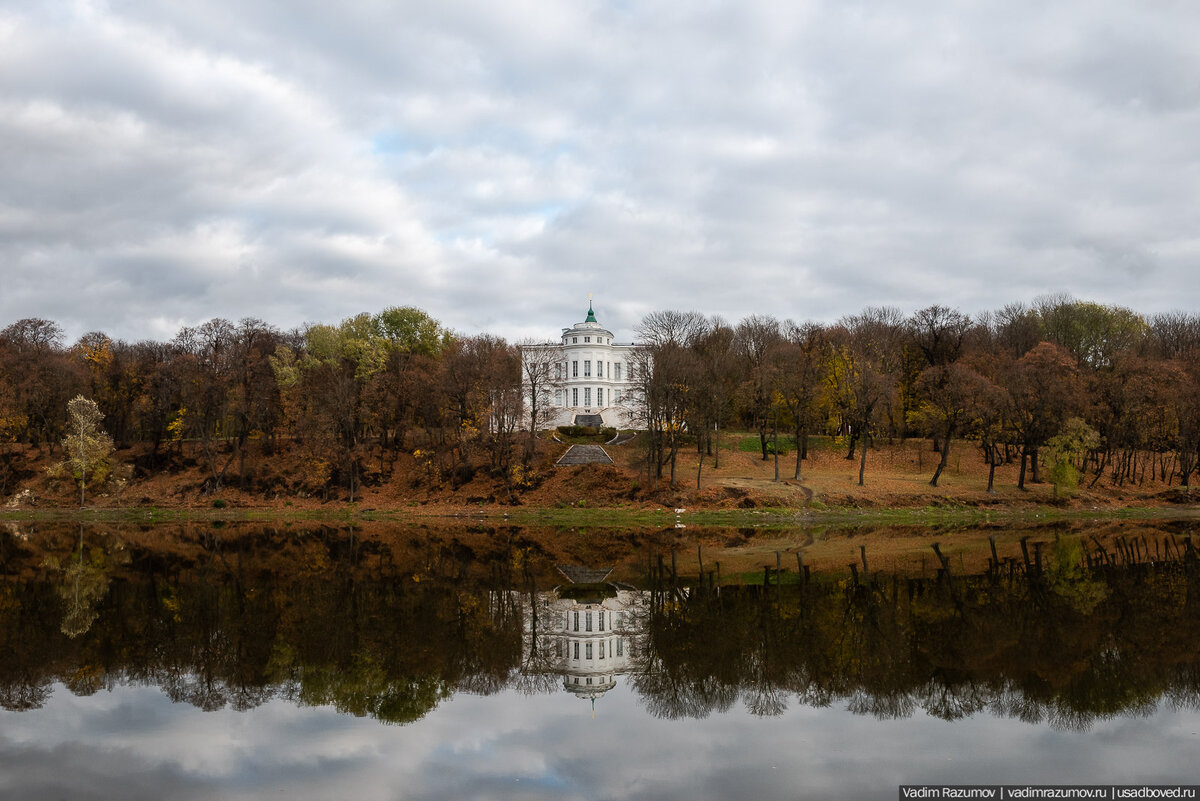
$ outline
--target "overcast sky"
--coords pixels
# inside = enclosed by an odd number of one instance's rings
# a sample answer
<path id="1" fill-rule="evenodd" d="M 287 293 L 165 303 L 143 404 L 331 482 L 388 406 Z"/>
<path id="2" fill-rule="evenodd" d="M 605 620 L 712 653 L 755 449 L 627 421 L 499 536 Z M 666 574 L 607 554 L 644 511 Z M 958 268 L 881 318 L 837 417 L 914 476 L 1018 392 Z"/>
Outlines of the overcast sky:
<path id="1" fill-rule="evenodd" d="M 57 320 L 72 338 L 94 328 L 128 339 L 172 337 L 181 326 L 216 317 L 257 317 L 285 328 L 400 305 L 418 305 L 455 331 L 542 337 L 581 319 L 592 291 L 598 317 L 622 337 L 652 308 L 693 309 L 735 321 L 750 313 L 826 321 L 882 303 L 909 311 L 938 302 L 972 313 L 1058 291 L 1147 313 L 1200 307 L 1200 6 L 1192 0 L 1134 3 L 1124 0 L 939 2 L 590 0 L 266 2 L 258 0 L 0 0 L 0 325 L 29 315 Z"/>
<path id="2" fill-rule="evenodd" d="M 622 676 L 616 688 L 597 701 L 594 716 L 587 702 L 563 692 L 525 697 L 511 691 L 485 697 L 458 694 L 415 723 L 399 727 L 278 700 L 242 713 L 227 709 L 206 713 L 185 703 L 170 703 L 157 688 L 121 686 L 76 698 L 59 685 L 43 709 L 0 713 L 0 797 L 18 799 L 288 799 L 545 799 L 551 801 L 594 799 L 794 799 L 895 798 L 899 783 L 1167 783 L 1193 781 L 1198 712 L 1150 704 L 1144 718 L 1135 713 L 1097 720 L 1089 731 L 1065 731 L 981 712 L 951 724 L 918 711 L 894 721 L 849 713 L 840 697 L 829 707 L 809 707 L 787 698 L 788 710 L 778 717 L 754 717 L 740 704 L 704 719 L 662 720 L 648 716 Z"/>

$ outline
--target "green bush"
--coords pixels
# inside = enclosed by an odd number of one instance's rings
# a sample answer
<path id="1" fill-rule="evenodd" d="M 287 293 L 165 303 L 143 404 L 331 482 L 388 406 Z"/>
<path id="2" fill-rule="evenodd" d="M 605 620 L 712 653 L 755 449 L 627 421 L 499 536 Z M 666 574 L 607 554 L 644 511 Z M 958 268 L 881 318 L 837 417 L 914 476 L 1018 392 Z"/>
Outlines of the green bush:
<path id="1" fill-rule="evenodd" d="M 212 507 L 216 509 L 221 509 L 226 508 L 227 504 L 225 500 L 219 498 L 212 501 Z"/>
<path id="2" fill-rule="evenodd" d="M 557 427 L 557 431 L 561 434 L 568 437 L 576 437 L 593 436 L 598 433 L 598 429 L 594 427 L 590 426 L 568 425 L 570 426 L 561 426 Z"/>

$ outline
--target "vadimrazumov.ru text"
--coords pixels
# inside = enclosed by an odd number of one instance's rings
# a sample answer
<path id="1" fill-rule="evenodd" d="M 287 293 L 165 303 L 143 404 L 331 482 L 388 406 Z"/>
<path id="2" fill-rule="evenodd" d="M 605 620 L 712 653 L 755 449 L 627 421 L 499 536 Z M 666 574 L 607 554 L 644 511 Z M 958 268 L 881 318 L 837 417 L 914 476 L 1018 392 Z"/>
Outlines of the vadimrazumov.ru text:
<path id="1" fill-rule="evenodd" d="M 1024 799 L 1094 799 L 1098 801 L 1114 801 L 1118 799 L 1195 799 L 1200 797 L 1200 786 L 1173 785 L 1004 785 L 901 785 L 899 789 L 899 799 L 994 799 L 998 801 Z"/>

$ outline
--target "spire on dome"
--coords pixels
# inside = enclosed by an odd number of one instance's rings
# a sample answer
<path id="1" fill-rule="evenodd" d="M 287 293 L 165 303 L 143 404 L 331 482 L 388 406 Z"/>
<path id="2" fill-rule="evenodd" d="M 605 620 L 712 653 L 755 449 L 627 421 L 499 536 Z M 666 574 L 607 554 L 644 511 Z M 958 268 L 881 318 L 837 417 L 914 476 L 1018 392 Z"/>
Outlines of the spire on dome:
<path id="1" fill-rule="evenodd" d="M 593 294 L 589 293 L 589 307 L 588 312 L 586 317 L 585 322 L 597 323 L 594 313 L 592 306 L 592 295 Z"/>

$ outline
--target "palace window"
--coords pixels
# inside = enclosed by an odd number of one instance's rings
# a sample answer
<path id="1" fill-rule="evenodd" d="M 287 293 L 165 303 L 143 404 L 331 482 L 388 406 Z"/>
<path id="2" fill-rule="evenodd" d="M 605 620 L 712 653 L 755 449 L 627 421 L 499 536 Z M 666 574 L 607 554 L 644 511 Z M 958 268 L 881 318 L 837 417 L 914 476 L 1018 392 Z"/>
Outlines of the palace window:
<path id="1" fill-rule="evenodd" d="M 578 377 L 578 371 L 579 361 L 572 361 L 572 377 Z"/>
<path id="2" fill-rule="evenodd" d="M 572 407 L 578 407 L 579 403 L 578 402 L 578 388 L 572 388 Z"/>
<path id="3" fill-rule="evenodd" d="M 584 407 L 591 407 L 591 387 L 584 387 Z"/>
<path id="4" fill-rule="evenodd" d="M 555 405 L 561 407 L 563 404 L 563 390 L 555 390 Z"/>
<path id="5" fill-rule="evenodd" d="M 578 337 L 573 337 L 572 340 L 572 344 L 578 344 Z"/>
<path id="6" fill-rule="evenodd" d="M 593 643 L 589 642 L 585 644 L 585 658 L 589 660 L 593 658 Z M 590 679 L 587 680 L 590 682 Z"/>
<path id="7" fill-rule="evenodd" d="M 605 614 L 602 610 L 599 614 L 598 627 L 599 632 L 605 632 Z"/>
<path id="8" fill-rule="evenodd" d="M 601 361 L 597 361 L 597 378 L 604 378 L 604 363 Z"/>
<path id="9" fill-rule="evenodd" d="M 585 336 L 584 338 L 584 342 L 586 343 L 590 343 L 591 341 L 591 337 L 589 336 Z"/>
<path id="10" fill-rule="evenodd" d="M 592 617 L 593 617 L 591 612 L 587 612 L 585 615 L 585 630 L 590 633 L 593 629 L 593 622 Z"/>
<path id="11" fill-rule="evenodd" d="M 604 392 L 603 388 L 597 388 L 597 406 L 604 406 L 603 394 Z"/>
<path id="12" fill-rule="evenodd" d="M 590 360 L 584 360 L 584 377 L 591 377 L 592 361 Z"/>
<path id="13" fill-rule="evenodd" d="M 628 365 L 628 376 L 627 380 L 631 382 L 635 380 L 635 365 L 632 363 Z"/>
<path id="14" fill-rule="evenodd" d="M 600 641 L 599 644 L 599 654 L 598 652 L 599 659 L 605 659 L 605 645 L 604 641 Z"/>
<path id="15" fill-rule="evenodd" d="M 622 390 L 618 389 L 615 390 L 614 403 L 619 405 L 622 401 Z"/>
<path id="16" fill-rule="evenodd" d="M 574 629 L 577 633 L 579 630 L 579 613 L 577 610 L 574 614 Z"/>
<path id="17" fill-rule="evenodd" d="M 577 660 L 579 659 L 579 642 L 574 642 L 573 654 L 573 658 Z"/>
<path id="18" fill-rule="evenodd" d="M 556 363 L 556 380 L 560 380 L 563 378 L 564 368 L 563 363 Z"/>
<path id="19" fill-rule="evenodd" d="M 614 380 L 620 381 L 621 379 L 622 366 L 620 362 L 616 362 L 613 367 L 614 370 L 613 375 Z"/>
<path id="20" fill-rule="evenodd" d="M 616 642 L 616 656 L 623 656 L 623 639 L 618 638 Z"/>

